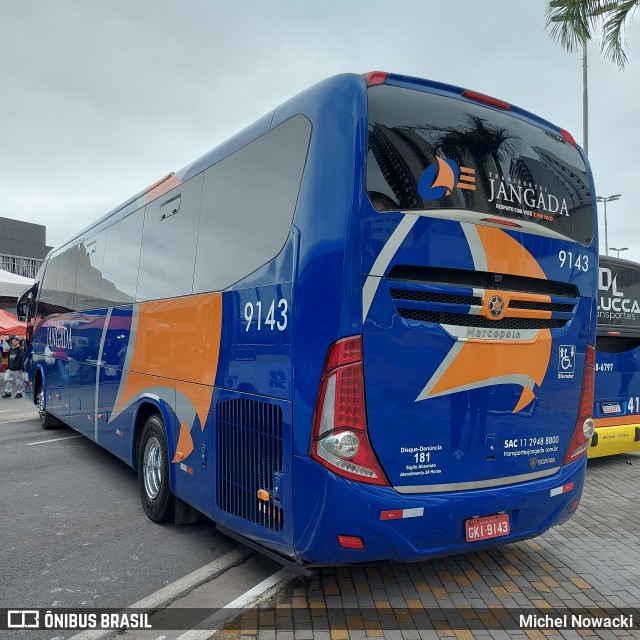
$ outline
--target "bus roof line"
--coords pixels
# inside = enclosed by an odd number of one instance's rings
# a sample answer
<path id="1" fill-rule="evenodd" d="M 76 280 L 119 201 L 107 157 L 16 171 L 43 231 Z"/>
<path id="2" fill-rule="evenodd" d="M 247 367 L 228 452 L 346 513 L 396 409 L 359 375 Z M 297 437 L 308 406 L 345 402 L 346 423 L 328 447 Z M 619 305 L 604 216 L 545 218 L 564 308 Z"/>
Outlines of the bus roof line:
<path id="1" fill-rule="evenodd" d="M 68 240 L 51 251 L 49 255 L 60 252 L 64 249 L 83 240 L 91 232 L 96 232 L 105 221 L 122 212 L 152 191 L 169 180 L 175 178 L 183 182 L 205 170 L 220 160 L 230 155 L 261 135 L 269 131 L 275 114 L 276 108 L 232 137 L 226 140 L 180 170 L 176 172 L 170 172 L 162 178 L 108 212 L 93 223 L 75 234 Z M 153 200 L 141 203 L 126 214 L 131 213 Z M 159 193 L 157 198 L 163 194 Z"/>
<path id="2" fill-rule="evenodd" d="M 473 90 L 441 82 L 428 80 L 402 75 L 390 73 L 387 78 L 386 84 L 404 87 L 411 88 L 411 85 L 424 87 L 436 93 L 463 100 L 470 100 L 463 95 L 465 91 L 473 91 Z M 512 107 L 510 112 L 524 118 L 550 129 L 555 134 L 562 136 L 562 129 L 557 125 L 531 112 L 521 108 L 508 101 L 504 101 Z M 491 106 L 485 103 L 486 108 L 501 110 Z"/>

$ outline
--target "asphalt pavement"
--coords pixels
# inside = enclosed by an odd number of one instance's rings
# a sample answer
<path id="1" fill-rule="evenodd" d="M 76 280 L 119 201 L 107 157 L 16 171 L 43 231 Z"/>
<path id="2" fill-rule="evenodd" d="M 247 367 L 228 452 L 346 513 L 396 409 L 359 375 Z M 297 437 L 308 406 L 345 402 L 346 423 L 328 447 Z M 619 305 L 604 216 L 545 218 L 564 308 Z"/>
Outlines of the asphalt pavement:
<path id="1" fill-rule="evenodd" d="M 140 503 L 136 473 L 124 463 L 89 440 L 66 427 L 43 431 L 30 399 L 0 399 L 0 538 L 1 542 L 0 608 L 121 608 L 130 606 L 165 588 L 168 596 L 154 602 L 164 607 L 200 582 L 207 582 L 243 560 L 249 560 L 256 554 L 217 531 L 212 523 L 207 521 L 188 525 L 156 525 L 145 516 Z M 239 575 L 235 587 L 226 586 L 217 599 L 224 604 L 280 568 L 273 561 L 251 561 Z M 229 565 L 172 589 L 170 585 L 221 558 L 227 559 Z M 55 637 L 49 632 L 6 632 L 0 632 L 3 638 L 45 639 Z M 74 634 L 67 632 L 56 636 L 59 640 Z"/>

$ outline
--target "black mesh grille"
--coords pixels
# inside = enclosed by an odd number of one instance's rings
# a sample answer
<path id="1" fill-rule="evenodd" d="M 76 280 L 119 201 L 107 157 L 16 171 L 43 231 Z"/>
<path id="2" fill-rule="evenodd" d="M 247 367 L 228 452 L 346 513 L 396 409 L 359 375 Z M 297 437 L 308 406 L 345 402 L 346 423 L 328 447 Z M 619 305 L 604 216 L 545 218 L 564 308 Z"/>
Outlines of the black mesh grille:
<path id="1" fill-rule="evenodd" d="M 391 280 L 424 284 L 443 284 L 485 289 L 496 289 L 573 298 L 578 296 L 578 290 L 575 285 L 530 277 L 455 269 L 432 267 L 423 267 L 412 265 L 396 265 L 391 270 L 388 277 Z"/>
<path id="2" fill-rule="evenodd" d="M 533 310 L 557 312 L 564 312 L 568 313 L 573 312 L 575 304 L 573 304 L 538 302 L 530 301 L 512 300 L 509 304 L 509 309 L 518 309 Z"/>
<path id="3" fill-rule="evenodd" d="M 446 313 L 432 312 L 410 309 L 397 309 L 402 317 L 408 319 L 432 323 L 495 329 L 507 329 L 511 330 L 518 329 L 529 329 L 560 328 L 565 326 L 567 320 L 540 319 L 518 318 L 505 318 L 502 320 L 494 321 L 475 315 L 464 315 L 453 313 Z"/>
<path id="4" fill-rule="evenodd" d="M 391 289 L 391 298 L 398 300 L 407 300 L 428 302 L 452 304 L 473 305 L 481 305 L 482 301 L 481 297 L 427 292 L 399 289 Z"/>
<path id="5" fill-rule="evenodd" d="M 281 531 L 284 524 L 284 514 L 280 505 L 258 499 L 257 494 L 260 488 L 272 495 L 274 474 L 283 472 L 282 409 L 269 403 L 245 399 L 235 399 L 218 403 L 216 407 L 217 463 L 217 505 L 223 510 L 274 531 Z"/>

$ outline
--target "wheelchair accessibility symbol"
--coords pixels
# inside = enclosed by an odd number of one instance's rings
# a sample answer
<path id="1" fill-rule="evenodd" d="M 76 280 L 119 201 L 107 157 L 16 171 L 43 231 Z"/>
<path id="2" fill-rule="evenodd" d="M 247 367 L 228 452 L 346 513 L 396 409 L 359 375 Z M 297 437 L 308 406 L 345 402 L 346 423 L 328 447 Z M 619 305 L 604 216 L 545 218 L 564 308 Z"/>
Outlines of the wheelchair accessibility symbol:
<path id="1" fill-rule="evenodd" d="M 560 345 L 559 349 L 558 370 L 558 378 L 572 378 L 575 373 L 575 361 L 576 349 L 575 345 Z"/>

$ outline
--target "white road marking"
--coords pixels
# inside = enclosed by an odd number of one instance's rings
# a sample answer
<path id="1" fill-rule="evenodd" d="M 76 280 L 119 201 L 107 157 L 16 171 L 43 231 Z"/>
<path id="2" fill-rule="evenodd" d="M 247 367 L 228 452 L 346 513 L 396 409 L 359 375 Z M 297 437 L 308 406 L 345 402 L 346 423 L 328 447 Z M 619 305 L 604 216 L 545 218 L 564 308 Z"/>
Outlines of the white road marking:
<path id="1" fill-rule="evenodd" d="M 168 604 L 181 595 L 214 578 L 221 573 L 240 563 L 254 552 L 247 547 L 242 546 L 231 551 L 221 557 L 168 585 L 136 603 L 129 605 L 130 609 L 159 609 Z M 116 629 L 102 631 L 84 631 L 71 637 L 69 640 L 98 640 L 110 637 L 117 633 Z"/>
<path id="2" fill-rule="evenodd" d="M 0 420 L 0 424 L 14 424 L 22 422 L 32 421 L 38 419 L 38 415 L 34 415 L 34 416 L 26 418 L 12 419 L 7 420 L 7 419 Z"/>
<path id="3" fill-rule="evenodd" d="M 51 439 L 40 441 L 35 442 L 25 443 L 25 446 L 31 446 L 35 445 L 46 444 L 59 441 L 84 437 L 81 435 L 72 435 L 74 436 L 60 437 L 62 438 Z"/>
<path id="4" fill-rule="evenodd" d="M 222 609 L 211 617 L 212 626 L 218 626 L 223 627 L 227 620 L 236 615 L 238 610 L 242 609 L 267 591 L 273 588 L 285 580 L 291 577 L 292 573 L 285 568 L 282 568 L 228 604 Z M 208 640 L 221 629 L 215 629 L 211 630 L 191 630 L 179 636 L 176 640 Z"/>

